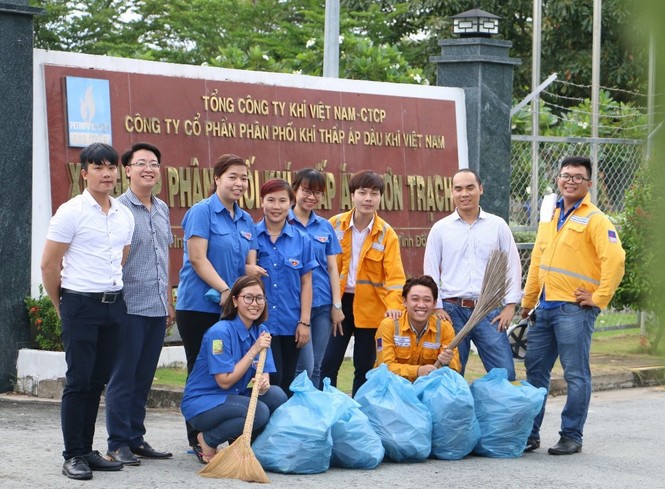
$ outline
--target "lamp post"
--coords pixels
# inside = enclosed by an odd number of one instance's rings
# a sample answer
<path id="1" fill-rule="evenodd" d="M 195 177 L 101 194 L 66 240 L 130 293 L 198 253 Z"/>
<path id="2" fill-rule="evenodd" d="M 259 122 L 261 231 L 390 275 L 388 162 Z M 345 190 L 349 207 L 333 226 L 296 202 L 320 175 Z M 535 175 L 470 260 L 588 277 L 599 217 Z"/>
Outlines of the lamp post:
<path id="1" fill-rule="evenodd" d="M 483 37 L 488 38 L 494 35 L 498 34 L 498 22 L 501 17 L 479 9 L 473 9 L 450 17 L 453 21 L 453 33 L 463 37 Z"/>
<path id="2" fill-rule="evenodd" d="M 458 38 L 440 40 L 441 55 L 429 59 L 437 65 L 437 85 L 463 88 L 465 92 L 466 122 L 466 129 L 468 144 L 468 160 L 470 169 L 478 170 L 484 182 L 483 209 L 509 219 L 510 171 L 510 111 L 512 99 L 513 67 L 521 62 L 517 59 L 511 58 L 507 55 L 512 42 L 493 38 L 499 31 L 499 16 L 476 8 L 453 16 L 453 32 Z"/>

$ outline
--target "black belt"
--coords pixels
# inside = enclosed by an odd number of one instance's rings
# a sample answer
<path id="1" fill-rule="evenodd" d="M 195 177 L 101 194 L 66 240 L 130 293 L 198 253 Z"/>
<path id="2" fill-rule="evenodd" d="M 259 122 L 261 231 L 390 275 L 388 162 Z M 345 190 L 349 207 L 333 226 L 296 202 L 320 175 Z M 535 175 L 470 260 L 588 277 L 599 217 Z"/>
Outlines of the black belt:
<path id="1" fill-rule="evenodd" d="M 473 308 L 476 306 L 477 300 L 464 298 L 444 298 L 443 301 L 455 304 L 461 307 L 466 308 Z"/>
<path id="2" fill-rule="evenodd" d="M 70 289 L 62 288 L 61 293 L 73 294 L 88 297 L 100 301 L 101 303 L 112 304 L 116 302 L 117 298 L 122 297 L 122 290 L 109 292 L 92 293 L 86 292 L 75 291 Z"/>

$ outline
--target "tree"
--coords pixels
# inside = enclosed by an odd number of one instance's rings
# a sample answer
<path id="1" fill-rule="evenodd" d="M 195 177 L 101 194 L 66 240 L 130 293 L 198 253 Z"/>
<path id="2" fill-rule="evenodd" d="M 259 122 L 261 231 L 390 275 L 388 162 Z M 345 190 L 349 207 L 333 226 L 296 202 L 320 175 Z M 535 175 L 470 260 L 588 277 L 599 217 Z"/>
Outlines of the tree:
<path id="1" fill-rule="evenodd" d="M 36 46 L 42 48 L 149 59 L 190 64 L 210 63 L 221 66 L 319 74 L 323 58 L 314 59 L 321 51 L 323 36 L 324 2 L 320 0 L 148 0 L 70 2 L 63 0 L 31 0 L 31 4 L 47 9 L 46 17 L 36 19 Z M 435 67 L 428 58 L 439 54 L 438 39 L 451 37 L 449 16 L 477 7 L 501 16 L 500 36 L 513 42 L 512 55 L 523 60 L 515 73 L 515 95 L 519 100 L 531 90 L 532 0 L 341 0 L 340 31 L 346 42 L 342 47 L 340 76 L 406 82 L 435 81 Z M 542 74 L 557 72 L 566 83 L 556 85 L 557 92 L 573 99 L 559 104 L 567 107 L 590 95 L 591 70 L 592 2 L 575 0 L 543 0 L 543 33 Z M 633 15 L 641 0 L 604 0 L 603 9 L 601 85 L 626 89 L 615 97 L 620 101 L 636 101 L 632 91 L 645 91 L 646 71 L 645 41 L 631 44 L 632 35 L 644 35 Z M 315 49 L 306 46 L 314 38 Z"/>
<path id="2" fill-rule="evenodd" d="M 648 337 L 643 339 L 643 344 L 650 352 L 655 353 L 663 333 L 662 297 L 665 292 L 665 284 L 662 273 L 662 253 L 655 244 L 658 240 L 658 225 L 664 202 L 662 195 L 656 191 L 656 182 L 662 180 L 661 173 L 655 167 L 655 160 L 640 169 L 626 194 L 625 209 L 621 219 L 621 240 L 626 253 L 625 275 L 614 297 L 611 305 L 615 308 L 629 308 L 639 311 L 648 311 L 653 313 L 653 319 L 647 326 Z"/>

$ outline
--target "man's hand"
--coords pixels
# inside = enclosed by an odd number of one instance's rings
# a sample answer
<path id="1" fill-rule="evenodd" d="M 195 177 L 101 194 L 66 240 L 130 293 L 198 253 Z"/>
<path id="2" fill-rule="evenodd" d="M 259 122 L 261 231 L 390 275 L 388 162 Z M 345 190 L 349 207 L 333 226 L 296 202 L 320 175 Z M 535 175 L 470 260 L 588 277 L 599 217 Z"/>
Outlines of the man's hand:
<path id="1" fill-rule="evenodd" d="M 441 308 L 437 308 L 433 310 L 433 315 L 442 320 L 446 320 L 452 324 L 452 320 L 448 313 L 443 309 Z"/>
<path id="2" fill-rule="evenodd" d="M 385 317 L 388 317 L 394 320 L 400 318 L 402 314 L 403 313 L 399 310 L 393 309 L 388 309 L 385 314 Z"/>
<path id="3" fill-rule="evenodd" d="M 418 368 L 417 373 L 418 376 L 425 376 L 432 372 L 432 371 L 437 370 L 435 366 L 431 364 L 427 364 L 429 365 L 423 365 Z"/>
<path id="4" fill-rule="evenodd" d="M 592 296 L 592 292 L 588 291 L 582 287 L 576 289 L 574 293 L 576 300 L 580 306 L 597 307 L 597 306 L 593 300 Z"/>
<path id="5" fill-rule="evenodd" d="M 511 324 L 513 320 L 515 313 L 515 304 L 506 304 L 500 313 L 492 320 L 492 324 L 497 324 L 497 332 L 506 331 Z"/>
<path id="6" fill-rule="evenodd" d="M 443 351 L 440 352 L 437 358 L 438 362 L 443 366 L 447 366 L 452 361 L 453 357 L 453 350 L 446 347 L 444 347 Z"/>

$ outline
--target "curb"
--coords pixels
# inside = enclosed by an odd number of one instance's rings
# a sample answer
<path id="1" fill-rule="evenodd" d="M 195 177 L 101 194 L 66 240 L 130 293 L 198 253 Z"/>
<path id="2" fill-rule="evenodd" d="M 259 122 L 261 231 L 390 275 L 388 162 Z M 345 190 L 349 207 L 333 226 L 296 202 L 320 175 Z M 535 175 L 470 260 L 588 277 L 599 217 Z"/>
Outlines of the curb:
<path id="1" fill-rule="evenodd" d="M 665 366 L 633 368 L 627 371 L 613 374 L 606 374 L 594 376 L 592 382 L 592 392 L 640 387 L 648 387 L 665 385 Z M 184 389 L 162 387 L 158 386 L 152 388 L 149 394 L 147 408 L 179 409 Z M 0 402 L 56 403 L 60 403 L 60 399 L 45 398 L 15 393 L 2 393 L 0 397 Z M 551 381 L 549 395 L 556 397 L 567 394 L 567 385 L 564 379 L 556 378 Z"/>

